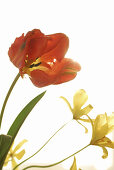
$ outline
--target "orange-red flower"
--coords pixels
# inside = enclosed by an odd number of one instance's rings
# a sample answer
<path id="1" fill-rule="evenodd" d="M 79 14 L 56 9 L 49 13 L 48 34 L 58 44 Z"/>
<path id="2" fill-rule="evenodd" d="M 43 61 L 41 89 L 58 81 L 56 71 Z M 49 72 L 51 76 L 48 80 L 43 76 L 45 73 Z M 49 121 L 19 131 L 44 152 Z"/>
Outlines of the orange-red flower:
<path id="1" fill-rule="evenodd" d="M 77 72 L 81 69 L 79 64 L 70 59 L 64 57 L 68 49 L 69 44 L 69 40 L 67 36 L 66 35 L 62 33 L 58 33 L 50 35 L 44 35 L 39 29 L 35 29 L 31 31 L 29 31 L 24 37 L 24 34 L 17 38 L 16 39 L 9 49 L 8 54 L 12 63 L 17 67 L 18 67 L 21 75 L 22 77 L 25 73 L 29 75 L 31 80 L 35 86 L 40 87 L 46 86 L 52 84 L 58 84 L 66 82 L 71 80 L 74 79 L 77 74 Z"/>

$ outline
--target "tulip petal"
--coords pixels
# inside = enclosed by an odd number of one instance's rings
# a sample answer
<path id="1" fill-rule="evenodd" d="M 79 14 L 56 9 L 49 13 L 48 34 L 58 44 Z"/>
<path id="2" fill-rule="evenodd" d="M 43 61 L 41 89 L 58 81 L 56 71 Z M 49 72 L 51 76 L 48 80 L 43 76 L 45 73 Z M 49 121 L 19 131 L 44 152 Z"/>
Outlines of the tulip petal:
<path id="1" fill-rule="evenodd" d="M 14 153 L 22 147 L 25 142 L 26 144 L 27 140 L 25 139 L 21 141 L 15 148 L 13 152 Z"/>
<path id="2" fill-rule="evenodd" d="M 35 70 L 31 72 L 30 78 L 33 84 L 38 87 L 40 88 L 46 86 L 50 85 L 51 84 L 52 84 L 54 77 L 53 75 L 51 76 L 52 75 L 48 76 L 48 74 L 45 74 L 47 73 L 41 70 Z"/>
<path id="3" fill-rule="evenodd" d="M 89 104 L 89 105 L 79 111 L 76 116 L 79 118 L 84 115 L 86 115 L 93 109 L 92 105 Z"/>
<path id="4" fill-rule="evenodd" d="M 71 170 L 77 170 L 76 159 L 74 155 L 74 160 L 72 165 L 70 169 Z"/>
<path id="5" fill-rule="evenodd" d="M 41 31 L 37 29 L 33 29 L 35 30 L 29 31 L 24 37 L 24 34 L 18 38 L 16 38 L 16 39 L 9 49 L 8 54 L 10 58 L 10 59 L 13 63 L 14 65 L 20 69 L 25 66 L 26 62 L 28 64 L 29 62 L 29 64 L 34 61 L 43 54 L 43 52 L 46 47 L 47 43 L 47 39 L 43 33 L 41 33 Z"/>
<path id="6" fill-rule="evenodd" d="M 105 137 L 101 139 L 97 141 L 96 141 L 95 145 L 98 145 L 102 147 L 108 147 L 114 149 L 114 142 L 113 142 L 107 137 Z"/>
<path id="7" fill-rule="evenodd" d="M 60 98 L 62 98 L 67 104 L 72 113 L 73 113 L 73 110 L 69 102 L 65 97 L 61 96 Z"/>
<path id="8" fill-rule="evenodd" d="M 8 154 L 5 160 L 4 166 L 7 166 L 8 162 L 9 162 L 11 157 L 10 154 Z"/>
<path id="9" fill-rule="evenodd" d="M 75 93 L 75 94 L 73 98 L 73 103 L 74 109 L 77 113 L 81 108 L 81 107 L 85 104 L 88 99 L 88 95 L 86 94 L 85 90 L 81 89 L 79 90 Z"/>
<path id="10" fill-rule="evenodd" d="M 55 59 L 59 61 L 61 61 L 64 57 L 68 49 L 69 44 L 69 40 L 67 36 L 65 34 L 61 33 L 56 33 L 58 34 L 47 35 L 48 40 L 47 42 L 47 46 L 45 50 L 44 51 L 44 55 L 41 56 L 42 61 L 46 61 L 44 62 L 48 61 L 46 62 L 50 61 L 50 62 L 54 60 L 52 59 Z"/>
<path id="11" fill-rule="evenodd" d="M 106 114 L 101 114 L 97 116 L 94 123 L 94 136 L 95 140 L 94 138 L 95 141 L 100 139 L 104 137 L 107 133 L 108 131 L 108 127 L 107 118 Z"/>
<path id="12" fill-rule="evenodd" d="M 30 78 L 33 84 L 38 87 L 42 87 L 52 84 L 58 84 L 66 82 L 71 80 L 76 76 L 76 72 L 80 70 L 80 65 L 76 62 L 73 61 L 73 60 L 65 58 L 61 62 L 57 62 L 51 66 L 51 65 L 50 63 L 50 68 L 46 69 L 45 68 L 42 64 L 38 67 L 40 68 L 32 71 L 31 70 L 30 77 Z"/>
<path id="13" fill-rule="evenodd" d="M 14 142 L 13 142 L 10 148 L 10 152 L 13 153 L 13 150 Z"/>
<path id="14" fill-rule="evenodd" d="M 25 152 L 24 148 L 23 150 L 16 154 L 15 153 L 15 157 L 19 160 L 24 156 Z"/>
<path id="15" fill-rule="evenodd" d="M 14 168 L 18 165 L 17 164 L 14 158 L 12 158 L 12 168 Z M 17 167 L 16 170 L 19 170 Z"/>
<path id="16" fill-rule="evenodd" d="M 111 114 L 111 115 L 107 117 L 108 121 L 108 133 L 112 132 L 114 129 L 114 113 Z"/>
<path id="17" fill-rule="evenodd" d="M 102 158 L 105 159 L 108 157 L 108 152 L 106 148 L 104 147 L 102 147 L 103 151 L 103 153 Z"/>
<path id="18" fill-rule="evenodd" d="M 58 76 L 54 83 L 52 84 L 56 84 L 55 85 L 64 83 L 74 79 L 75 78 L 77 74 L 75 73 L 66 73 L 68 74 L 63 74 L 62 76 L 62 74 Z"/>
<path id="19" fill-rule="evenodd" d="M 62 60 L 56 67 L 57 67 L 55 71 L 59 73 L 58 74 L 55 78 L 55 82 L 52 84 L 60 84 L 71 80 L 75 78 L 77 74 L 78 70 L 79 72 L 81 68 L 79 64 L 78 63 L 73 61 L 73 60 L 66 58 Z"/>
<path id="20" fill-rule="evenodd" d="M 26 46 L 25 50 L 28 56 L 28 60 L 27 58 L 28 62 L 32 61 L 31 62 L 36 60 L 36 58 L 41 57 L 41 56 L 43 53 L 47 43 L 47 39 L 44 37 L 37 37 L 39 38 L 34 38 L 33 40 L 33 38 L 29 40 L 27 40 L 26 45 Z"/>
<path id="21" fill-rule="evenodd" d="M 21 60 L 23 60 L 23 59 L 22 57 L 21 59 L 20 61 L 20 52 L 21 54 L 23 51 L 24 44 L 23 46 L 24 42 L 24 34 L 21 34 L 23 35 L 15 39 L 14 43 L 13 43 L 9 49 L 8 54 L 12 63 L 17 67 L 19 67 L 19 65 L 21 61 Z M 22 56 L 23 57 L 23 55 L 21 55 Z"/>

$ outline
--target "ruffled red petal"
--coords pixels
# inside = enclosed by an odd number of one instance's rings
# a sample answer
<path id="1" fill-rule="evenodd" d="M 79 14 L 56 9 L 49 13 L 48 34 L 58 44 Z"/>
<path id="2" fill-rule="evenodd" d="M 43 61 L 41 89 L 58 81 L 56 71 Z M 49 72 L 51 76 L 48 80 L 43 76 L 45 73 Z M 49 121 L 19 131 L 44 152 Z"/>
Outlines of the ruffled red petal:
<path id="1" fill-rule="evenodd" d="M 35 29 L 31 31 L 29 31 L 24 37 L 24 34 L 18 38 L 16 38 L 16 39 L 9 49 L 8 54 L 10 58 L 14 65 L 20 69 L 26 65 L 25 60 L 30 65 L 34 60 L 35 62 L 36 58 L 41 57 L 42 62 L 50 62 L 54 60 L 55 59 L 59 61 L 62 59 L 67 51 L 69 45 L 69 41 L 68 37 L 64 34 L 60 33 L 49 35 L 44 35 L 39 29 Z"/>
<path id="2" fill-rule="evenodd" d="M 69 40 L 67 36 L 65 34 L 61 33 L 54 34 L 50 35 L 44 35 L 39 29 L 35 29 L 31 31 L 29 31 L 24 37 L 24 34 L 16 39 L 9 49 L 8 54 L 10 58 L 10 59 L 15 66 L 19 68 L 20 72 L 21 75 L 25 74 L 29 74 L 31 80 L 35 86 L 39 87 L 43 87 L 52 84 L 58 84 L 66 82 L 71 80 L 77 75 L 77 71 L 81 70 L 80 69 L 80 65 L 72 60 L 70 59 L 65 59 L 64 57 L 68 49 L 69 45 Z M 37 61 L 37 58 L 41 58 L 39 59 Z"/>
<path id="3" fill-rule="evenodd" d="M 8 54 L 12 63 L 17 67 L 19 66 L 19 63 L 17 61 L 19 57 L 21 52 L 22 52 L 23 48 L 23 46 L 22 46 L 24 42 L 24 34 L 21 34 L 23 35 L 15 39 L 14 43 L 13 43 L 9 49 Z"/>
<path id="4" fill-rule="evenodd" d="M 68 49 L 69 45 L 69 40 L 67 36 L 65 34 L 61 33 L 57 33 L 57 34 L 48 35 L 47 38 L 48 38 L 46 50 L 45 48 L 44 53 L 41 57 L 41 60 L 44 61 L 50 62 L 54 60 L 55 58 L 57 61 L 61 61 L 64 57 Z"/>
<path id="5" fill-rule="evenodd" d="M 46 72 L 39 70 L 35 70 L 31 72 L 31 77 L 30 78 L 33 84 L 38 87 L 40 88 L 46 86 L 53 84 L 54 78 L 56 76 L 52 75 L 48 75 Z"/>
<path id="6" fill-rule="evenodd" d="M 25 62 L 27 59 L 28 63 L 30 63 L 36 60 L 36 58 L 40 57 L 43 53 L 44 49 L 46 48 L 47 40 L 46 36 L 42 33 L 41 32 L 41 31 L 37 29 L 33 29 L 35 30 L 29 31 L 26 35 L 25 37 L 23 33 L 19 38 L 16 38 L 16 39 L 9 49 L 8 54 L 10 58 L 10 59 L 13 63 L 14 65 L 20 69 L 25 66 L 26 63 Z"/>
<path id="7" fill-rule="evenodd" d="M 28 55 L 28 61 L 32 61 L 32 62 L 36 60 L 36 58 L 41 57 L 42 54 L 43 56 L 44 52 L 44 51 L 47 45 L 47 39 L 45 35 L 39 30 L 37 29 L 33 29 L 35 30 L 30 31 L 26 34 L 25 39 L 24 37 L 26 43 L 25 50 L 25 54 Z"/>
<path id="8" fill-rule="evenodd" d="M 38 87 L 42 87 L 52 84 L 60 84 L 71 80 L 75 78 L 77 74 L 78 70 L 79 72 L 81 68 L 79 64 L 70 59 L 64 58 L 64 59 L 60 61 L 62 62 L 58 62 L 50 69 L 47 70 L 49 71 L 44 71 L 38 70 L 38 69 L 31 72 L 31 78 L 30 78 L 33 84 Z"/>
<path id="9" fill-rule="evenodd" d="M 81 67 L 79 64 L 79 63 L 73 61 L 72 59 L 64 58 L 58 66 L 59 72 L 57 76 L 56 75 L 55 80 L 53 84 L 60 84 L 71 80 L 75 78 L 77 74 L 78 71 L 80 71 Z"/>

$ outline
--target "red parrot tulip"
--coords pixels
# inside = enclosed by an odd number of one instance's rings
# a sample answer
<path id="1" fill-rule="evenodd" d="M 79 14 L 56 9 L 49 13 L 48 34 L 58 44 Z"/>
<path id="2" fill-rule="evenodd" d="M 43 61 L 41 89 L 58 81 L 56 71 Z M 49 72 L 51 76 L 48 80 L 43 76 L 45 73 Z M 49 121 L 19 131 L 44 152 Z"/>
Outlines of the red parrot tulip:
<path id="1" fill-rule="evenodd" d="M 12 63 L 17 67 L 18 67 L 22 78 L 24 74 L 28 74 L 31 80 L 35 86 L 39 87 L 43 87 L 52 84 L 60 84 L 71 80 L 75 78 L 77 74 L 77 73 L 81 68 L 79 64 L 70 59 L 64 57 L 68 49 L 69 45 L 69 41 L 68 37 L 64 34 L 62 33 L 58 33 L 50 35 L 44 35 L 39 29 L 35 29 L 31 31 L 29 31 L 24 37 L 24 34 L 16 39 L 9 49 L 8 54 Z"/>

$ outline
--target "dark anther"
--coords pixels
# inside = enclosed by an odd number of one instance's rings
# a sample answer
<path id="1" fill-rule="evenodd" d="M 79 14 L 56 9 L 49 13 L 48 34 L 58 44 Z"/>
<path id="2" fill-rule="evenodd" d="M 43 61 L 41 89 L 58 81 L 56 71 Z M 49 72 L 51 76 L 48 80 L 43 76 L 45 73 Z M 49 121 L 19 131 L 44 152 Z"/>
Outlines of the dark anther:
<path id="1" fill-rule="evenodd" d="M 30 65 L 29 69 L 30 68 L 31 68 L 39 66 L 41 63 L 40 61 L 39 63 Z"/>

